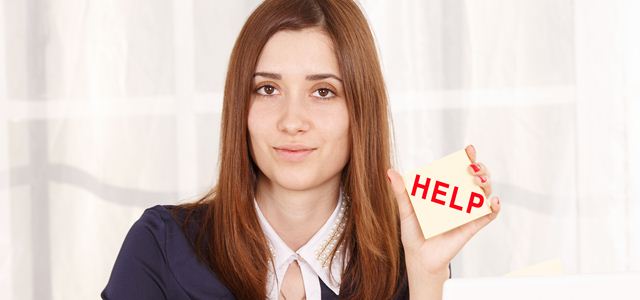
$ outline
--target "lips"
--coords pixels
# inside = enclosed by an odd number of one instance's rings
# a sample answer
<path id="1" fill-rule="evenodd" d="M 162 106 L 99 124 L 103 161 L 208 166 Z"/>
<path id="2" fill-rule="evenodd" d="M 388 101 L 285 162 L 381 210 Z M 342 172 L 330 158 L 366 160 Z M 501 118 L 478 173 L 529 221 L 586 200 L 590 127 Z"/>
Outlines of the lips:
<path id="1" fill-rule="evenodd" d="M 294 144 L 290 145 L 285 145 L 279 146 L 274 148 L 276 152 L 280 158 L 286 161 L 295 162 L 303 160 L 314 151 L 317 149 L 312 147 L 310 147 L 305 145 Z"/>
<path id="2" fill-rule="evenodd" d="M 292 143 L 288 144 L 283 144 L 278 146 L 274 146 L 275 149 L 279 150 L 294 151 L 299 151 L 314 150 L 317 148 L 309 146 L 308 146 L 304 144 Z"/>

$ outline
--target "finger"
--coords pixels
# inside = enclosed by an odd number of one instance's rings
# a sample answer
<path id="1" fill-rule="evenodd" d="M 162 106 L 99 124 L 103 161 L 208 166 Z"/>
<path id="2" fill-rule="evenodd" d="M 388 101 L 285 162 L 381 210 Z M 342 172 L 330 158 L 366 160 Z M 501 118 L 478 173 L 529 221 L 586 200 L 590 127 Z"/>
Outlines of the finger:
<path id="1" fill-rule="evenodd" d="M 417 249 L 424 240 L 424 237 L 408 194 L 406 190 L 402 176 L 392 169 L 387 170 L 387 175 L 390 180 L 391 186 L 398 205 L 401 224 L 401 233 L 403 245 L 406 248 Z"/>
<path id="2" fill-rule="evenodd" d="M 473 145 L 469 144 L 465 149 L 466 153 L 468 157 L 472 163 L 476 161 L 476 151 Z"/>
<path id="3" fill-rule="evenodd" d="M 494 219 L 496 218 L 501 209 L 501 205 L 499 196 L 495 196 L 491 198 L 491 203 L 490 208 L 492 209 L 492 213 L 495 215 L 491 217 Z"/>
<path id="4" fill-rule="evenodd" d="M 470 174 L 475 175 L 488 175 L 488 170 L 481 163 L 475 162 L 477 163 L 471 163 L 467 168 Z"/>
<path id="5" fill-rule="evenodd" d="M 470 234 L 473 235 L 492 221 L 497 217 L 501 209 L 499 197 L 495 196 L 490 199 L 490 207 L 492 212 L 488 214 L 469 223 L 471 228 Z"/>
<path id="6" fill-rule="evenodd" d="M 491 198 L 491 205 L 490 205 L 492 212 L 486 215 L 475 220 L 465 224 L 453 230 L 458 233 L 462 240 L 462 244 L 466 243 L 469 240 L 481 229 L 483 228 L 492 221 L 496 219 L 501 209 L 499 197 L 495 196 Z"/>
<path id="7" fill-rule="evenodd" d="M 400 218 L 402 220 L 409 217 L 415 213 L 411 204 L 410 199 L 407 193 L 402 177 L 392 169 L 387 170 L 387 175 L 391 182 L 391 186 L 395 197 L 398 203 Z"/>
<path id="8" fill-rule="evenodd" d="M 467 242 L 481 229 L 497 217 L 500 210 L 500 205 L 498 197 L 493 197 L 491 200 L 491 206 L 492 212 L 484 216 L 446 232 L 436 237 L 440 237 L 448 239 L 452 241 L 450 251 L 453 253 L 458 253 Z"/>
<path id="9" fill-rule="evenodd" d="M 491 195 L 492 191 L 492 184 L 489 176 L 485 175 L 480 175 L 478 176 L 474 176 L 474 182 L 484 190 L 484 191 L 487 196 Z"/>
<path id="10" fill-rule="evenodd" d="M 490 176 L 491 174 L 491 173 L 487 167 L 481 162 L 476 162 L 476 165 L 478 165 L 483 173 Z"/>

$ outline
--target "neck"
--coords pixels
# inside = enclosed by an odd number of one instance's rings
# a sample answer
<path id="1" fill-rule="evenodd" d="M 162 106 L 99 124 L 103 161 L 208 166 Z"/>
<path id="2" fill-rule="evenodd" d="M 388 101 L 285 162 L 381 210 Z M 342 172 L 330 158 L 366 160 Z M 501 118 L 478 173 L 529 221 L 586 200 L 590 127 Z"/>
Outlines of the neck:
<path id="1" fill-rule="evenodd" d="M 256 192 L 256 200 L 261 211 L 269 223 L 281 238 L 292 250 L 296 251 L 307 242 L 324 224 L 331 215 L 337 204 L 340 188 L 340 178 L 338 177 L 311 189 L 300 191 L 287 189 L 269 180 L 264 175 L 260 174 L 257 181 Z"/>

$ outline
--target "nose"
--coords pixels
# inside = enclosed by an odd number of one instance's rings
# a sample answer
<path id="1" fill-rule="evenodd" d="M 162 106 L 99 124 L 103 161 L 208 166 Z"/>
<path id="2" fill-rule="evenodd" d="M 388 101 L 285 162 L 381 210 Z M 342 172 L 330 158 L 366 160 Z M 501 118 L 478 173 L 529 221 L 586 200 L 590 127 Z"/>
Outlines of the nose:
<path id="1" fill-rule="evenodd" d="M 281 112 L 281 116 L 278 122 L 278 130 L 279 130 L 287 134 L 294 135 L 308 131 L 311 125 L 308 112 L 305 106 L 303 97 L 287 97 L 284 102 Z"/>

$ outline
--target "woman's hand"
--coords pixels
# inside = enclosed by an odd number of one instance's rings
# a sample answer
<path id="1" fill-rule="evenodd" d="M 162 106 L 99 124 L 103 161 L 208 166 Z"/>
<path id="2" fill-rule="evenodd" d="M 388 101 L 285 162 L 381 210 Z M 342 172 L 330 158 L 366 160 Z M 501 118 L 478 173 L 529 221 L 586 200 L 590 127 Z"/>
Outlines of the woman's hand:
<path id="1" fill-rule="evenodd" d="M 492 213 L 431 238 L 425 239 L 407 193 L 402 177 L 390 168 L 387 173 L 398 204 L 401 223 L 401 237 L 405 253 L 405 258 L 409 279 L 411 299 L 425 299 L 429 298 L 441 299 L 442 283 L 449 277 L 448 264 L 468 241 L 481 229 L 497 217 L 500 210 L 500 202 L 498 197 L 490 195 L 492 191 L 490 175 L 486 167 L 482 163 L 476 162 L 476 154 L 473 145 L 468 145 L 465 150 L 472 163 L 466 170 L 475 176 L 475 181 L 490 199 Z"/>

